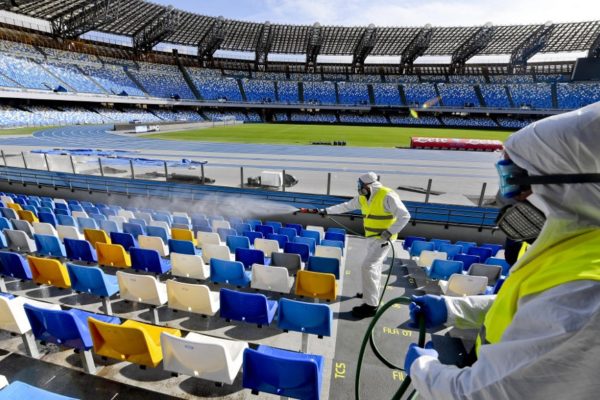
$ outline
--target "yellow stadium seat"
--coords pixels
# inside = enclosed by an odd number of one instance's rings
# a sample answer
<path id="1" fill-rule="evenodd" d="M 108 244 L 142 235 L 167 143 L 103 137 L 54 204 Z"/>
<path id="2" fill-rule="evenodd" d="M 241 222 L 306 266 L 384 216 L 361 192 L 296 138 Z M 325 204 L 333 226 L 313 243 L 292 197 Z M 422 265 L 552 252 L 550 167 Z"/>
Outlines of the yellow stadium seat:
<path id="1" fill-rule="evenodd" d="M 93 343 L 95 353 L 101 356 L 137 364 L 149 367 L 157 367 L 161 362 L 163 357 L 160 339 L 161 333 L 165 332 L 181 338 L 181 331 L 177 329 L 161 327 L 130 320 L 126 321 L 120 325 L 102 322 L 90 317 L 88 323 Z"/>
<path id="2" fill-rule="evenodd" d="M 123 268 L 131 268 L 131 260 L 130 256 L 121 245 L 98 242 L 96 246 L 98 261 L 99 265 Z"/>
<path id="3" fill-rule="evenodd" d="M 334 274 L 314 272 L 303 270 L 297 272 L 296 283 L 295 295 L 313 298 L 330 301 L 334 301 L 337 296 L 337 283 Z"/>
<path id="4" fill-rule="evenodd" d="M 186 229 L 172 228 L 171 231 L 171 238 L 177 240 L 190 241 L 194 243 L 194 246 L 197 246 L 197 241 L 192 231 Z"/>
<path id="5" fill-rule="evenodd" d="M 16 203 L 9 203 L 5 205 L 7 206 L 7 207 L 12 209 L 16 211 L 23 211 L 23 210 L 20 204 Z"/>
<path id="6" fill-rule="evenodd" d="M 71 284 L 67 269 L 61 262 L 55 259 L 43 258 L 31 256 L 28 256 L 28 261 L 34 282 L 41 284 L 45 284 L 55 286 L 61 288 L 70 288 Z"/>
<path id="7" fill-rule="evenodd" d="M 27 210 L 16 210 L 17 214 L 21 220 L 23 220 L 27 221 L 31 224 L 39 222 L 39 220 L 35 214 L 31 211 Z"/>
<path id="8" fill-rule="evenodd" d="M 112 244 L 111 240 L 105 231 L 101 230 L 93 229 L 84 229 L 84 236 L 86 241 L 90 242 L 93 247 L 96 247 L 96 244 L 99 243 Z"/>

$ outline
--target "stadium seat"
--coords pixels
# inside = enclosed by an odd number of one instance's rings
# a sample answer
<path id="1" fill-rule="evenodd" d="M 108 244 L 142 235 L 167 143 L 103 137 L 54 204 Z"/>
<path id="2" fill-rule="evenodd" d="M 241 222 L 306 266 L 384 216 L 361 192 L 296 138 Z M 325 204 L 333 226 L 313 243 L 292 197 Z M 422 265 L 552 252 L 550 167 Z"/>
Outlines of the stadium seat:
<path id="1" fill-rule="evenodd" d="M 38 215 L 39 221 L 42 223 L 47 223 L 55 227 L 59 224 L 58 223 L 56 216 L 52 213 L 44 212 L 40 212 Z"/>
<path id="2" fill-rule="evenodd" d="M 319 304 L 297 301 L 285 298 L 279 300 L 278 315 L 278 327 L 285 331 L 293 331 L 316 335 L 320 337 L 331 336 L 333 323 L 333 313 L 330 307 L 325 304 Z"/>
<path id="3" fill-rule="evenodd" d="M 162 238 L 155 236 L 151 236 L 140 235 L 138 238 L 138 244 L 139 248 L 145 249 L 156 250 L 161 257 L 168 257 L 169 253 L 169 249 L 165 242 L 164 242 Z"/>
<path id="4" fill-rule="evenodd" d="M 34 239 L 36 244 L 37 250 L 37 254 L 46 256 L 62 258 L 66 258 L 66 253 L 65 248 L 56 236 L 36 234 L 34 234 Z"/>
<path id="5" fill-rule="evenodd" d="M 270 256 L 273 252 L 279 252 L 280 250 L 279 243 L 275 240 L 257 238 L 254 243 L 254 249 L 263 251 L 263 252 L 266 256 Z"/>
<path id="6" fill-rule="evenodd" d="M 185 241 L 172 239 L 169 239 L 168 244 L 171 257 L 173 253 L 185 254 L 190 255 L 196 255 L 201 253 L 197 252 L 193 242 L 189 241 Z"/>
<path id="7" fill-rule="evenodd" d="M 55 259 L 41 258 L 39 257 L 29 256 L 27 258 L 32 274 L 33 281 L 41 285 L 49 285 L 61 288 L 70 288 L 71 284 L 67 269 L 61 262 Z"/>
<path id="8" fill-rule="evenodd" d="M 127 252 L 132 247 L 138 247 L 137 241 L 133 235 L 129 233 L 125 233 L 111 232 L 110 236 L 112 244 L 121 245 Z"/>
<path id="9" fill-rule="evenodd" d="M 343 254 L 345 248 L 344 243 L 340 241 L 330 240 L 325 240 L 325 239 L 321 241 L 321 246 L 336 247 L 341 249 Z"/>
<path id="10" fill-rule="evenodd" d="M 202 250 L 202 257 L 205 263 L 210 263 L 211 259 L 215 258 L 223 260 L 232 260 L 232 256 L 230 252 L 228 246 L 223 245 L 206 244 Z"/>
<path id="11" fill-rule="evenodd" d="M 24 231 L 18 230 L 14 230 L 4 229 L 3 232 L 6 238 L 7 242 L 8 249 L 14 251 L 30 253 L 34 253 L 38 250 L 34 240 L 29 237 Z"/>
<path id="12" fill-rule="evenodd" d="M 262 221 L 257 219 L 249 219 L 245 221 L 252 227 L 252 230 L 256 231 L 256 226 L 261 225 L 262 225 Z"/>
<path id="13" fill-rule="evenodd" d="M 301 244 L 305 244 L 308 246 L 310 255 L 313 255 L 316 249 L 316 243 L 315 239 L 307 237 L 295 237 L 293 241 L 293 243 Z"/>
<path id="14" fill-rule="evenodd" d="M 448 259 L 453 259 L 453 257 L 462 252 L 462 246 L 458 245 L 449 244 L 445 243 L 446 244 L 441 244 L 438 249 L 438 251 L 443 252 L 447 254 Z"/>
<path id="15" fill-rule="evenodd" d="M 33 239 L 34 232 L 33 227 L 28 221 L 15 219 L 11 219 L 11 222 L 15 230 L 21 231 L 25 233 L 28 237 Z"/>
<path id="16" fill-rule="evenodd" d="M 431 265 L 432 266 L 427 268 L 427 274 L 429 279 L 438 280 L 448 280 L 452 274 L 461 274 L 463 270 L 463 263 L 460 261 L 454 261 L 443 259 L 434 259 Z"/>
<path id="17" fill-rule="evenodd" d="M 236 250 L 239 249 L 250 249 L 250 242 L 248 238 L 243 236 L 227 235 L 225 241 L 227 246 L 232 254 L 236 254 Z"/>
<path id="18" fill-rule="evenodd" d="M 76 227 L 72 226 L 62 225 L 57 225 L 56 229 L 60 239 L 64 242 L 65 239 L 82 240 L 84 240 L 84 236 L 79 231 Z"/>
<path id="19" fill-rule="evenodd" d="M 242 235 L 249 238 L 251 245 L 254 245 L 256 239 L 261 239 L 264 237 L 262 233 L 258 232 L 250 231 L 244 231 Z"/>
<path id="20" fill-rule="evenodd" d="M 205 285 L 180 282 L 173 280 L 167 280 L 166 283 L 168 302 L 168 307 L 175 310 L 179 310 L 209 316 L 213 316 L 220 309 L 219 292 L 211 292 L 209 287 Z"/>
<path id="21" fill-rule="evenodd" d="M 160 257 L 160 254 L 156 250 L 133 247 L 130 248 L 131 266 L 133 270 L 149 272 L 156 274 L 162 274 L 171 270 L 171 265 L 169 260 Z"/>
<path id="22" fill-rule="evenodd" d="M 463 262 L 464 266 L 464 271 L 468 271 L 468 270 L 473 263 L 478 263 L 480 262 L 480 258 L 479 256 L 463 254 L 458 254 L 452 259 L 455 261 L 459 261 Z"/>
<path id="23" fill-rule="evenodd" d="M 158 281 L 156 277 L 149 275 L 134 274 L 121 271 L 116 272 L 119 288 L 120 298 L 129 301 L 147 304 L 154 306 L 161 306 L 167 302 L 167 291 L 166 284 Z"/>
<path id="24" fill-rule="evenodd" d="M 277 234 L 267 234 L 266 237 L 269 240 L 275 240 L 279 243 L 279 247 L 282 249 L 286 247 L 284 246 L 290 241 L 288 237 L 289 236 Z"/>
<path id="25" fill-rule="evenodd" d="M 411 257 L 420 257 L 421 253 L 423 250 L 434 251 L 435 247 L 434 243 L 416 240 L 414 241 L 413 241 L 410 248 L 409 253 Z"/>
<path id="26" fill-rule="evenodd" d="M 199 248 L 203 248 L 204 245 L 210 244 L 217 245 L 221 245 L 222 243 L 218 234 L 214 232 L 206 232 L 198 231 L 197 234 L 197 243 Z"/>
<path id="27" fill-rule="evenodd" d="M 480 258 L 480 262 L 485 263 L 488 258 L 492 257 L 492 249 L 485 247 L 470 247 L 466 253 L 466 254 L 471 255 L 477 256 Z"/>
<path id="28" fill-rule="evenodd" d="M 102 266 L 116 267 L 121 268 L 130 268 L 132 265 L 131 257 L 120 244 L 112 244 L 98 243 L 96 250 L 97 250 L 98 264 Z"/>
<path id="29" fill-rule="evenodd" d="M 299 254 L 303 262 L 307 262 L 310 255 L 310 246 L 304 243 L 293 243 L 287 242 L 289 243 L 286 243 L 284 248 L 284 252 L 287 253 Z"/>
<path id="30" fill-rule="evenodd" d="M 131 320 L 126 321 L 120 325 L 102 322 L 90 317 L 88 323 L 94 347 L 94 352 L 100 356 L 111 358 L 121 361 L 126 361 L 140 365 L 150 367 L 157 367 L 162 360 L 162 351 L 160 343 L 160 334 L 164 332 L 180 337 L 182 332 L 177 329 L 156 326 Z"/>
<path id="31" fill-rule="evenodd" d="M 96 229 L 84 229 L 83 233 L 86 240 L 94 247 L 99 243 L 112 244 L 111 240 L 107 234 L 107 233 L 102 230 Z"/>
<path id="32" fill-rule="evenodd" d="M 170 233 L 170 228 L 149 225 L 149 226 L 146 227 L 146 232 L 147 236 L 157 237 L 161 238 L 164 243 L 166 244 L 170 240 L 169 231 Z M 138 239 L 139 241 L 139 236 Z"/>
<path id="33" fill-rule="evenodd" d="M 80 232 L 85 233 L 84 231 L 87 229 L 92 230 L 98 230 L 99 227 L 97 222 L 93 218 L 87 217 L 77 217 L 76 219 Z"/>
<path id="34" fill-rule="evenodd" d="M 273 227 L 272 226 L 264 225 L 256 225 L 254 229 L 255 229 L 256 232 L 259 232 L 263 234 L 263 236 L 268 238 L 269 233 L 270 234 L 274 234 L 275 232 Z"/>
<path id="35" fill-rule="evenodd" d="M 113 232 L 121 232 L 121 230 L 116 222 L 110 220 L 100 221 L 100 228 L 109 235 Z"/>
<path id="36" fill-rule="evenodd" d="M 137 239 L 139 235 L 144 235 L 145 233 L 145 229 L 141 226 L 143 225 L 128 222 L 124 222 L 123 225 L 122 229 L 123 233 L 126 233 L 131 234 L 137 241 Z"/>
<path id="37" fill-rule="evenodd" d="M 303 270 L 297 271 L 295 293 L 296 295 L 334 302 L 337 297 L 337 283 L 335 277 L 335 275 L 326 273 L 314 272 Z"/>
<path id="38" fill-rule="evenodd" d="M 76 398 L 65 396 L 46 390 L 25 383 L 17 380 L 12 382 L 11 384 L 0 390 L 0 400 L 34 399 L 37 400 L 77 400 Z"/>
<path id="39" fill-rule="evenodd" d="M 439 251 L 441 246 L 444 245 L 451 244 L 451 242 L 450 240 L 442 239 L 431 239 L 430 242 L 434 244 L 434 249 L 435 251 Z"/>
<path id="40" fill-rule="evenodd" d="M 500 258 L 490 257 L 485 262 L 485 264 L 489 265 L 493 265 L 500 266 L 502 269 L 502 275 L 508 275 L 509 271 L 511 267 L 509 263 L 504 259 Z"/>
<path id="41" fill-rule="evenodd" d="M 10 220 L 17 219 L 19 219 L 18 215 L 16 211 L 9 208 L 0 208 L 0 211 L 3 217 Z"/>
<path id="42" fill-rule="evenodd" d="M 248 231 L 252 231 L 252 226 L 251 228 L 250 224 L 244 223 L 238 223 L 233 226 L 233 228 L 237 233 L 238 236 L 243 236 L 243 232 Z"/>
<path id="43" fill-rule="evenodd" d="M 6 239 L 5 235 L 1 230 L 0 232 L 0 249 L 7 249 L 8 247 L 8 243 Z"/>
<path id="44" fill-rule="evenodd" d="M 163 368 L 167 371 L 231 385 L 235 380 L 242 366 L 244 350 L 248 348 L 248 344 L 242 341 L 222 339 L 204 335 L 198 333 L 190 332 L 184 339 L 167 333 L 161 334 L 161 342 L 163 354 Z"/>
<path id="45" fill-rule="evenodd" d="M 196 247 L 198 245 L 197 244 L 196 240 L 192 231 L 188 229 L 184 229 L 172 228 L 171 231 L 171 238 L 177 240 L 184 240 L 191 241 L 193 242 Z"/>
<path id="46" fill-rule="evenodd" d="M 9 276 L 17 279 L 24 280 L 32 280 L 33 278 L 32 273 L 27 260 L 21 255 L 17 253 L 10 252 L 4 251 L 0 251 L 0 273 L 5 276 Z"/>
<path id="47" fill-rule="evenodd" d="M 274 231 L 274 233 L 279 233 L 279 230 L 283 227 L 282 223 L 281 223 L 277 221 L 267 221 L 263 224 L 266 226 L 270 226 L 273 227 Z"/>
<path id="48" fill-rule="evenodd" d="M 87 322 L 88 316 L 107 323 L 120 324 L 121 320 L 115 317 L 96 314 L 77 309 L 63 310 L 52 310 L 45 308 L 39 308 L 30 304 L 25 304 L 24 309 L 31 326 L 34 337 L 38 340 L 47 343 L 51 343 L 75 349 L 85 353 L 88 353 L 84 359 L 84 367 L 87 373 L 95 373 L 95 367 L 91 353 L 89 352 L 93 345 Z"/>
<path id="49" fill-rule="evenodd" d="M 426 268 L 430 267 L 435 260 L 447 260 L 447 254 L 442 252 L 426 250 L 423 250 L 420 254 L 420 256 L 417 261 L 417 265 L 421 267 L 426 267 Z"/>
<path id="50" fill-rule="evenodd" d="M 96 263 L 98 259 L 97 258 L 97 252 L 88 241 L 84 240 L 65 239 L 64 244 L 66 251 L 66 258 L 75 261 L 84 261 L 88 263 Z"/>
<path id="51" fill-rule="evenodd" d="M 210 278 L 210 267 L 205 264 L 201 256 L 197 255 L 184 254 L 176 252 L 172 252 L 170 257 L 171 263 L 171 273 L 173 276 L 177 276 L 202 280 Z"/>
<path id="52" fill-rule="evenodd" d="M 306 270 L 309 271 L 327 273 L 333 274 L 337 278 L 335 279 L 340 279 L 340 260 L 337 258 L 333 258 L 314 256 L 310 256 L 307 263 Z"/>
<path id="53" fill-rule="evenodd" d="M 340 241 L 345 245 L 346 241 L 346 237 L 345 234 L 341 233 L 338 231 L 333 231 L 330 229 L 328 229 L 325 234 L 325 240 L 329 240 Z"/>
<path id="54" fill-rule="evenodd" d="M 148 234 L 151 235 L 160 236 L 157 233 L 160 232 L 149 228 L 160 228 L 164 230 L 164 234 L 168 240 L 168 235 L 170 231 L 171 227 L 170 222 L 164 221 L 162 220 L 158 221 L 154 220 L 149 223 L 146 229 L 147 229 Z M 162 237 L 163 234 L 161 230 L 160 237 Z M 151 231 L 155 231 L 152 234 Z"/>
<path id="55" fill-rule="evenodd" d="M 235 260 L 242 263 L 246 269 L 250 269 L 253 264 L 266 264 L 265 254 L 261 250 L 241 248 L 237 248 L 235 252 Z"/>
<path id="56" fill-rule="evenodd" d="M 470 296 L 482 294 L 484 293 L 487 287 L 488 283 L 487 277 L 481 276 L 464 275 L 461 273 L 456 273 L 451 275 L 447 281 L 441 280 L 438 282 L 443 294 L 447 296 Z"/>
<path id="57" fill-rule="evenodd" d="M 4 217 L 0 217 L 0 231 L 4 229 L 13 229 L 12 222 L 11 224 L 10 220 Z"/>
<path id="58" fill-rule="evenodd" d="M 322 226 L 308 225 L 306 226 L 306 230 L 319 232 L 320 237 L 319 240 L 319 241 L 324 239 L 325 234 L 325 230 Z"/>
<path id="59" fill-rule="evenodd" d="M 86 293 L 103 298 L 108 298 L 119 292 L 118 282 L 116 276 L 110 275 L 103 272 L 99 267 L 87 266 L 82 266 L 70 263 L 66 263 L 67 269 L 71 283 L 72 290 L 79 292 Z"/>
<path id="60" fill-rule="evenodd" d="M 220 291 L 220 317 L 225 319 L 227 323 L 228 321 L 233 320 L 256 324 L 260 327 L 263 325 L 270 325 L 276 313 L 278 304 L 277 301 L 268 300 L 266 296 L 256 293 L 245 293 L 223 288 Z"/>
<path id="61" fill-rule="evenodd" d="M 231 225 L 230 225 L 229 221 L 221 220 L 213 220 L 211 225 L 213 230 L 213 232 L 217 233 L 218 231 L 218 229 L 231 229 Z"/>
<path id="62" fill-rule="evenodd" d="M 18 213 L 17 214 L 21 220 L 24 220 L 32 224 L 36 222 L 39 222 L 39 220 L 35 214 L 31 211 L 27 210 L 20 210 L 16 212 Z"/>
<path id="63" fill-rule="evenodd" d="M 478 244 L 474 242 L 462 241 L 456 241 L 455 244 L 456 245 L 462 246 L 462 253 L 467 255 L 469 248 L 478 246 L 476 245 Z"/>
<path id="64" fill-rule="evenodd" d="M 124 217 L 118 216 L 109 216 L 107 220 L 112 221 L 116 223 L 119 228 L 119 232 L 123 232 L 123 224 L 127 222 L 127 221 Z"/>
<path id="65" fill-rule="evenodd" d="M 55 236 L 56 238 L 60 238 L 59 237 L 58 233 L 53 225 L 48 223 L 41 222 L 37 222 L 33 224 L 34 233 L 36 234 L 45 235 Z M 11 229 L 11 227 L 7 227 L 5 228 Z"/>
<path id="66" fill-rule="evenodd" d="M 320 395 L 324 360 L 322 356 L 310 354 L 306 354 L 259 345 L 256 349 L 245 349 L 243 360 L 243 387 L 250 389 L 255 394 L 262 392 L 271 393 L 279 396 L 300 399 L 320 399 Z"/>
<path id="67" fill-rule="evenodd" d="M 289 271 L 290 275 L 295 275 L 302 267 L 302 261 L 300 255 L 295 253 L 271 253 L 271 266 L 278 266 L 285 267 Z"/>
<path id="68" fill-rule="evenodd" d="M 315 256 L 322 257 L 335 258 L 339 260 L 341 265 L 343 257 L 342 249 L 337 247 L 318 245 L 317 244 L 315 252 Z"/>
<path id="69" fill-rule="evenodd" d="M 498 244 L 485 243 L 480 246 L 483 247 L 490 248 L 492 251 L 492 257 L 495 257 L 499 250 L 500 251 L 503 247 L 503 246 L 499 244 Z"/>
<path id="70" fill-rule="evenodd" d="M 251 284 L 252 274 L 250 271 L 246 271 L 243 264 L 237 261 L 231 261 L 214 258 L 212 258 L 210 262 L 210 278 L 213 283 L 225 283 L 241 287 L 247 287 Z"/>
<path id="71" fill-rule="evenodd" d="M 78 226 L 77 222 L 74 217 L 67 215 L 62 215 L 58 214 L 56 215 L 59 225 L 70 226 L 78 228 Z"/>
<path id="72" fill-rule="evenodd" d="M 151 214 L 150 213 L 142 212 L 135 212 L 134 215 L 136 219 L 140 219 L 144 221 L 146 224 L 147 227 L 153 220 L 153 218 Z"/>
<path id="73" fill-rule="evenodd" d="M 277 234 L 282 235 L 284 235 L 288 237 L 288 241 L 293 241 L 296 236 L 299 236 L 296 230 L 297 229 L 285 227 L 287 228 L 280 228 L 277 233 Z"/>
<path id="74" fill-rule="evenodd" d="M 252 264 L 252 276 L 251 287 L 258 290 L 264 290 L 282 293 L 290 293 L 294 281 L 285 267 L 269 266 L 258 264 Z"/>
<path id="75" fill-rule="evenodd" d="M 145 234 L 147 225 L 146 221 L 144 219 L 136 218 L 130 218 L 128 221 L 129 224 L 132 224 L 141 226 L 143 233 L 144 234 Z"/>
<path id="76" fill-rule="evenodd" d="M 310 238 L 314 239 L 315 243 L 315 245 L 319 245 L 321 240 L 321 232 L 318 231 L 306 229 L 302 231 L 301 236 L 303 237 Z"/>
<path id="77" fill-rule="evenodd" d="M 474 276 L 481 276 L 486 277 L 488 281 L 488 285 L 493 286 L 500 278 L 502 274 L 502 267 L 497 265 L 492 265 L 477 263 L 472 263 L 468 270 L 467 275 Z"/>
<path id="78" fill-rule="evenodd" d="M 217 231 L 218 234 L 220 239 L 222 242 L 226 242 L 227 237 L 230 236 L 237 236 L 237 231 L 234 229 L 222 228 L 218 228 Z"/>

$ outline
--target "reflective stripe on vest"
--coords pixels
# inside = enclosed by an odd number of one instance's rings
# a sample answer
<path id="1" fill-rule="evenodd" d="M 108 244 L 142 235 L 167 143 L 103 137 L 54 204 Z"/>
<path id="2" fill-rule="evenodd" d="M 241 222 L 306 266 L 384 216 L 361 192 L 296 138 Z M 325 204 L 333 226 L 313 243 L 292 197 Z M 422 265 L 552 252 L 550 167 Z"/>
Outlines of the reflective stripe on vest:
<path id="1" fill-rule="evenodd" d="M 600 229 L 588 229 L 548 249 L 526 265 L 511 273 L 504 283 L 486 316 L 483 325 L 476 342 L 477 353 L 481 345 L 496 343 L 500 341 L 505 331 L 511 323 L 517 311 L 519 300 L 527 296 L 537 294 L 562 284 L 580 280 L 591 280 L 600 281 Z"/>
<path id="2" fill-rule="evenodd" d="M 382 232 L 390 228 L 395 223 L 397 219 L 393 214 L 386 211 L 384 203 L 385 198 L 392 190 L 385 187 L 380 187 L 370 203 L 370 204 L 365 196 L 360 196 L 359 200 L 361 207 L 361 212 L 364 216 L 363 223 L 366 237 L 375 237 L 380 236 Z M 397 234 L 391 237 L 391 241 L 397 239 Z"/>

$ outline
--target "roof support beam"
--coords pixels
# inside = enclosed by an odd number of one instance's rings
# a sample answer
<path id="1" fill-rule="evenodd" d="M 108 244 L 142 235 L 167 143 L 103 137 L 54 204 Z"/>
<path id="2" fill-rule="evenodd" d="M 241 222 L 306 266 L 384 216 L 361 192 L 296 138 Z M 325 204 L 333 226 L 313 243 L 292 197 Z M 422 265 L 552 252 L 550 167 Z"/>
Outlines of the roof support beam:
<path id="1" fill-rule="evenodd" d="M 69 39 L 75 38 L 104 24 L 119 19 L 120 0 L 88 0 L 83 3 L 79 3 L 58 15 L 51 20 L 52 31 L 54 36 Z"/>
<path id="2" fill-rule="evenodd" d="M 596 38 L 592 44 L 588 52 L 588 58 L 599 59 L 600 57 L 600 29 L 598 30 Z"/>
<path id="3" fill-rule="evenodd" d="M 475 32 L 456 49 L 452 55 L 450 69 L 450 73 L 456 73 L 462 71 L 467 61 L 486 47 L 491 40 L 495 29 L 491 23 L 487 23 Z"/>
<path id="4" fill-rule="evenodd" d="M 374 24 L 370 24 L 363 32 L 357 43 L 354 48 L 352 66 L 355 73 L 364 71 L 364 62 L 367 57 L 373 49 L 377 41 L 378 36 L 377 34 L 377 30 Z"/>
<path id="5" fill-rule="evenodd" d="M 169 6 L 164 12 L 153 18 L 136 31 L 133 36 L 133 46 L 136 51 L 141 52 L 146 52 L 152 50 L 152 48 L 177 30 L 180 24 L 180 12 L 171 6 Z"/>
<path id="6" fill-rule="evenodd" d="M 515 49 L 511 55 L 509 69 L 510 72 L 525 72 L 527 67 L 527 60 L 544 47 L 550 35 L 554 28 L 554 25 L 550 22 L 548 22 L 544 25 L 539 27 L 534 31 Z"/>
<path id="7" fill-rule="evenodd" d="M 221 16 L 214 20 L 211 26 L 198 43 L 198 61 L 204 66 L 207 62 L 212 61 L 214 53 L 219 49 L 224 40 L 227 33 L 227 23 L 224 18 Z"/>
<path id="8" fill-rule="evenodd" d="M 17 7 L 29 4 L 34 2 L 37 0 L 0 0 L 0 10 L 9 10 L 14 7 Z"/>
<path id="9" fill-rule="evenodd" d="M 255 49 L 255 69 L 257 70 L 260 68 L 264 70 L 268 63 L 268 55 L 270 51 L 272 43 L 272 28 L 270 22 L 266 21 L 263 25 L 259 34 L 258 37 Z"/>
<path id="10" fill-rule="evenodd" d="M 307 42 L 306 59 L 306 72 L 314 72 L 317 64 L 317 58 L 320 52 L 323 41 L 323 34 L 321 25 L 317 21 L 311 28 L 308 34 Z"/>
<path id="11" fill-rule="evenodd" d="M 424 54 L 430 44 L 433 32 L 433 29 L 429 23 L 422 28 L 418 32 L 404 49 L 401 54 L 401 66 L 400 64 L 401 73 L 408 73 L 412 72 L 413 63 L 416 59 Z"/>

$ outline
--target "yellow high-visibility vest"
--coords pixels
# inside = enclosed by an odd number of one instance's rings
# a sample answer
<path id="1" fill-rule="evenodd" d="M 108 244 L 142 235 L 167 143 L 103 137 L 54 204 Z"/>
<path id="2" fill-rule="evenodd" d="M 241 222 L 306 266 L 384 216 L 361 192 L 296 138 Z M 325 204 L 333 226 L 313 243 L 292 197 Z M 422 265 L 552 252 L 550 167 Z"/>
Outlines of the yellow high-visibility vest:
<path id="1" fill-rule="evenodd" d="M 391 213 L 385 210 L 384 204 L 384 200 L 388 193 L 392 192 L 392 189 L 381 186 L 374 196 L 370 204 L 365 196 L 360 195 L 359 200 L 361 207 L 361 212 L 364 216 L 363 223 L 366 237 L 375 237 L 380 236 L 383 231 L 387 230 L 396 222 L 397 218 Z M 397 234 L 391 236 L 391 240 L 397 239 Z"/>
<path id="2" fill-rule="evenodd" d="M 553 246 L 528 263 L 510 274 L 501 288 L 493 304 L 485 316 L 484 323 L 476 342 L 476 352 L 484 344 L 493 344 L 500 341 L 505 331 L 511 323 L 517 311 L 519 300 L 524 297 L 540 293 L 562 284 L 580 280 L 589 280 L 600 281 L 600 229 L 587 229 Z"/>

